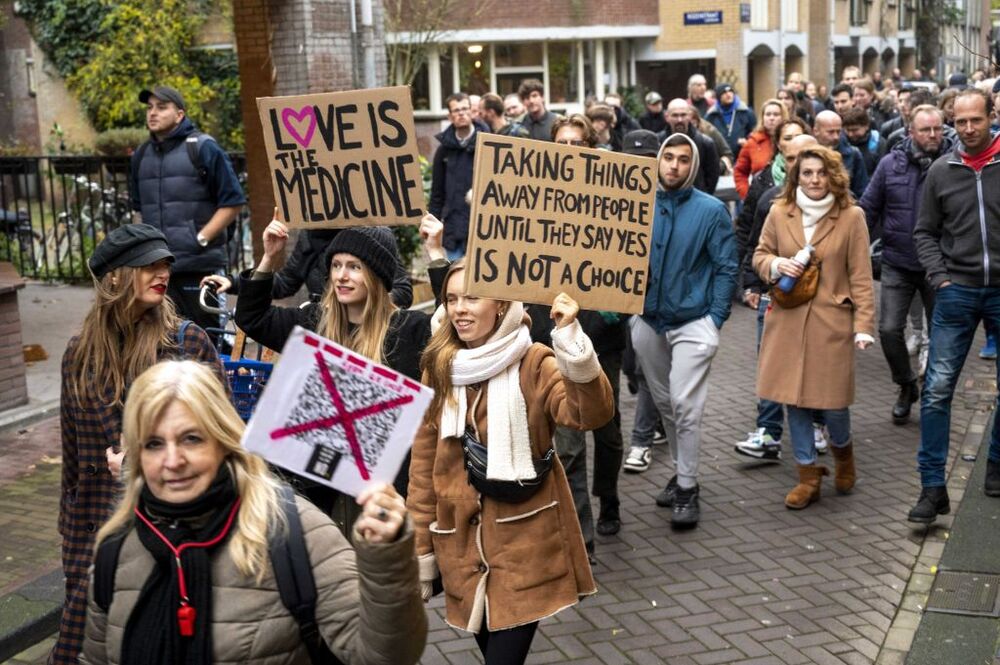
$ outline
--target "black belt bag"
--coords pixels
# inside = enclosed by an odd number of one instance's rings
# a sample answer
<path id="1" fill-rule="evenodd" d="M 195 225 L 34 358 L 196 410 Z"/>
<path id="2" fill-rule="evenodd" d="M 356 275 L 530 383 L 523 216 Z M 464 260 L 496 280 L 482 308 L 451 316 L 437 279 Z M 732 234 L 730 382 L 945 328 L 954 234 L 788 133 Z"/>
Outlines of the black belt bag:
<path id="1" fill-rule="evenodd" d="M 487 448 L 480 444 L 471 428 L 467 428 L 462 443 L 469 484 L 483 495 L 495 500 L 506 503 L 521 503 L 531 498 L 543 484 L 553 465 L 555 453 L 554 448 L 550 448 L 542 458 L 532 460 L 536 474 L 535 478 L 526 480 L 516 481 L 488 479 L 487 474 L 488 455 Z"/>

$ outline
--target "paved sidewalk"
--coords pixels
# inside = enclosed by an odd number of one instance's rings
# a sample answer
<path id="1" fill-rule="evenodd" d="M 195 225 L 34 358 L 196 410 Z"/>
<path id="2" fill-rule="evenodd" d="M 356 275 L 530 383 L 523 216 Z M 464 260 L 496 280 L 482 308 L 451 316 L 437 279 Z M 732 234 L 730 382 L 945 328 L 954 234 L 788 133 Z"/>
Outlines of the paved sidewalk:
<path id="1" fill-rule="evenodd" d="M 731 446 L 754 426 L 755 314 L 741 306 L 723 329 L 721 349 L 714 363 L 704 424 L 701 477 L 702 523 L 693 532 L 672 532 L 667 509 L 657 508 L 653 499 L 672 474 L 667 448 L 654 448 L 654 465 L 643 475 L 622 475 L 623 529 L 617 537 L 599 538 L 595 573 L 601 593 L 543 623 L 528 663 L 709 665 L 715 663 L 750 665 L 840 664 L 874 664 L 882 649 L 927 534 L 936 536 L 943 527 L 913 530 L 904 517 L 920 491 L 914 460 L 919 438 L 918 417 L 902 428 L 892 425 L 888 416 L 896 396 L 879 346 L 857 355 L 857 401 L 852 411 L 859 476 L 857 489 L 849 496 L 836 496 L 831 478 L 825 479 L 821 502 L 801 512 L 786 510 L 782 500 L 795 481 L 786 434 L 786 459 L 780 464 L 757 464 L 734 454 Z M 984 418 L 995 395 L 993 364 L 970 357 L 955 402 L 952 435 L 952 459 L 974 417 Z M 426 665 L 481 663 L 474 640 L 444 625 L 440 598 L 433 601 L 429 645 L 422 662 Z M 627 434 L 633 418 L 634 398 L 625 394 L 622 411 Z M 820 460 L 833 467 L 830 456 Z"/>
<path id="2" fill-rule="evenodd" d="M 755 314 L 738 307 L 723 331 L 722 346 L 715 362 L 704 425 L 702 465 L 702 522 L 694 532 L 671 532 L 668 511 L 656 507 L 653 499 L 672 473 L 666 447 L 654 448 L 654 465 L 643 475 L 622 475 L 624 528 L 617 537 L 599 539 L 595 572 L 601 593 L 543 623 L 528 663 L 709 665 L 716 662 L 761 665 L 897 663 L 908 647 L 907 617 L 920 614 L 918 586 L 925 584 L 952 521 L 944 518 L 932 529 L 911 529 L 904 516 L 919 492 L 914 460 L 919 434 L 916 416 L 906 427 L 893 426 L 887 417 L 896 394 L 879 347 L 858 356 L 857 403 L 852 410 L 859 463 L 859 484 L 852 496 L 837 496 L 828 477 L 822 501 L 801 513 L 785 510 L 782 498 L 795 481 L 792 462 L 762 466 L 732 453 L 732 444 L 754 426 Z M 16 510 L 0 511 L 2 534 L 0 556 L 0 589 L 12 587 L 58 561 L 58 537 L 55 531 L 59 446 L 55 419 L 36 423 L 29 432 L 0 434 L 0 504 Z M 968 360 L 955 403 L 951 454 L 980 439 L 996 392 L 994 365 L 973 357 Z M 431 603 L 431 632 L 424 665 L 480 663 L 473 638 L 449 629 L 442 621 L 440 598 Z M 635 399 L 623 394 L 624 433 L 630 432 Z M 961 487 L 972 465 L 959 461 L 950 482 Z M 18 663 L 40 663 L 45 649 L 42 645 L 16 659 Z M 17 517 L 27 516 L 33 528 L 19 527 Z"/>

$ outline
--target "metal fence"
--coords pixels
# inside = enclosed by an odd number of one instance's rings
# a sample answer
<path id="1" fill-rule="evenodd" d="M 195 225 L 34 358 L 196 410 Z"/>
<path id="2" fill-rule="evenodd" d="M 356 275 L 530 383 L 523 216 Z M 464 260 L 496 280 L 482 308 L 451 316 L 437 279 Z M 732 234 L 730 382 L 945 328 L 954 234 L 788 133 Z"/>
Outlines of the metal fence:
<path id="1" fill-rule="evenodd" d="M 67 281 L 90 280 L 86 263 L 95 247 L 109 231 L 134 220 L 129 195 L 129 158 L 82 155 L 66 156 L 0 156 L 0 261 L 11 261 L 24 278 Z M 233 272 L 244 269 L 252 260 L 249 208 L 245 205 L 230 230 L 229 269 Z M 246 161 L 244 153 L 230 153 L 233 165 L 245 190 Z"/>

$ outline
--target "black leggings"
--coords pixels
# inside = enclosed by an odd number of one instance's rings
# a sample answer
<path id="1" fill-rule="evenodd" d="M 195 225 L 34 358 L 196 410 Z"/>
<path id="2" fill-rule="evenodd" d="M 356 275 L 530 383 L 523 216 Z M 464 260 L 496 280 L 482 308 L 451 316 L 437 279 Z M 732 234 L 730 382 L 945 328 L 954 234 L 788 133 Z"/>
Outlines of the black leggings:
<path id="1" fill-rule="evenodd" d="M 510 629 L 491 632 L 484 627 L 475 637 L 479 647 L 485 658 L 485 665 L 523 665 L 527 657 L 533 638 L 538 626 L 538 621 Z"/>

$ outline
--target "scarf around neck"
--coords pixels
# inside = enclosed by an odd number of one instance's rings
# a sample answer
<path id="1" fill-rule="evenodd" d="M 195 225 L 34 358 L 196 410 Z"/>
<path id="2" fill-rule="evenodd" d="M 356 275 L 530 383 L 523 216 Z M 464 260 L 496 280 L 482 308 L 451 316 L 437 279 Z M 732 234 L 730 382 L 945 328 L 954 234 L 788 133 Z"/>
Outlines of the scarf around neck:
<path id="1" fill-rule="evenodd" d="M 784 157 L 779 151 L 775 156 L 772 162 L 771 171 L 774 186 L 781 186 L 784 184 L 786 177 L 786 162 Z"/>
<path id="2" fill-rule="evenodd" d="M 187 503 L 177 504 L 157 499 L 147 486 L 143 487 L 137 509 L 176 549 L 187 543 L 211 543 L 204 547 L 189 546 L 183 549 L 180 557 L 189 603 L 194 609 L 194 631 L 190 637 L 180 635 L 178 616 L 181 600 L 178 569 L 174 554 L 146 522 L 137 515 L 135 523 L 139 540 L 154 558 L 155 564 L 144 584 L 125 628 L 122 644 L 122 665 L 205 665 L 212 663 L 212 598 L 211 554 L 226 542 L 233 529 L 238 497 L 233 477 L 228 464 L 223 463 L 211 485 L 201 496 Z"/>
<path id="3" fill-rule="evenodd" d="M 796 204 L 802 212 L 802 220 L 804 233 L 806 242 L 809 243 L 816 226 L 819 221 L 832 209 L 835 200 L 831 191 L 822 199 L 818 200 L 814 200 L 808 197 L 801 187 L 798 187 L 796 191 Z"/>
<path id="4" fill-rule="evenodd" d="M 524 306 L 519 302 L 512 302 L 495 333 L 481 347 L 460 349 L 453 359 L 451 368 L 452 390 L 451 398 L 445 400 L 441 413 L 439 433 L 441 437 L 463 437 L 468 416 L 467 387 L 487 381 L 487 402 L 488 442 L 481 442 L 488 448 L 487 477 L 491 479 L 513 481 L 534 479 L 536 475 L 533 463 L 525 400 L 520 388 L 519 374 L 520 362 L 532 345 L 529 329 L 524 323 Z M 443 304 L 436 311 L 432 321 L 432 329 L 450 324 Z"/>

